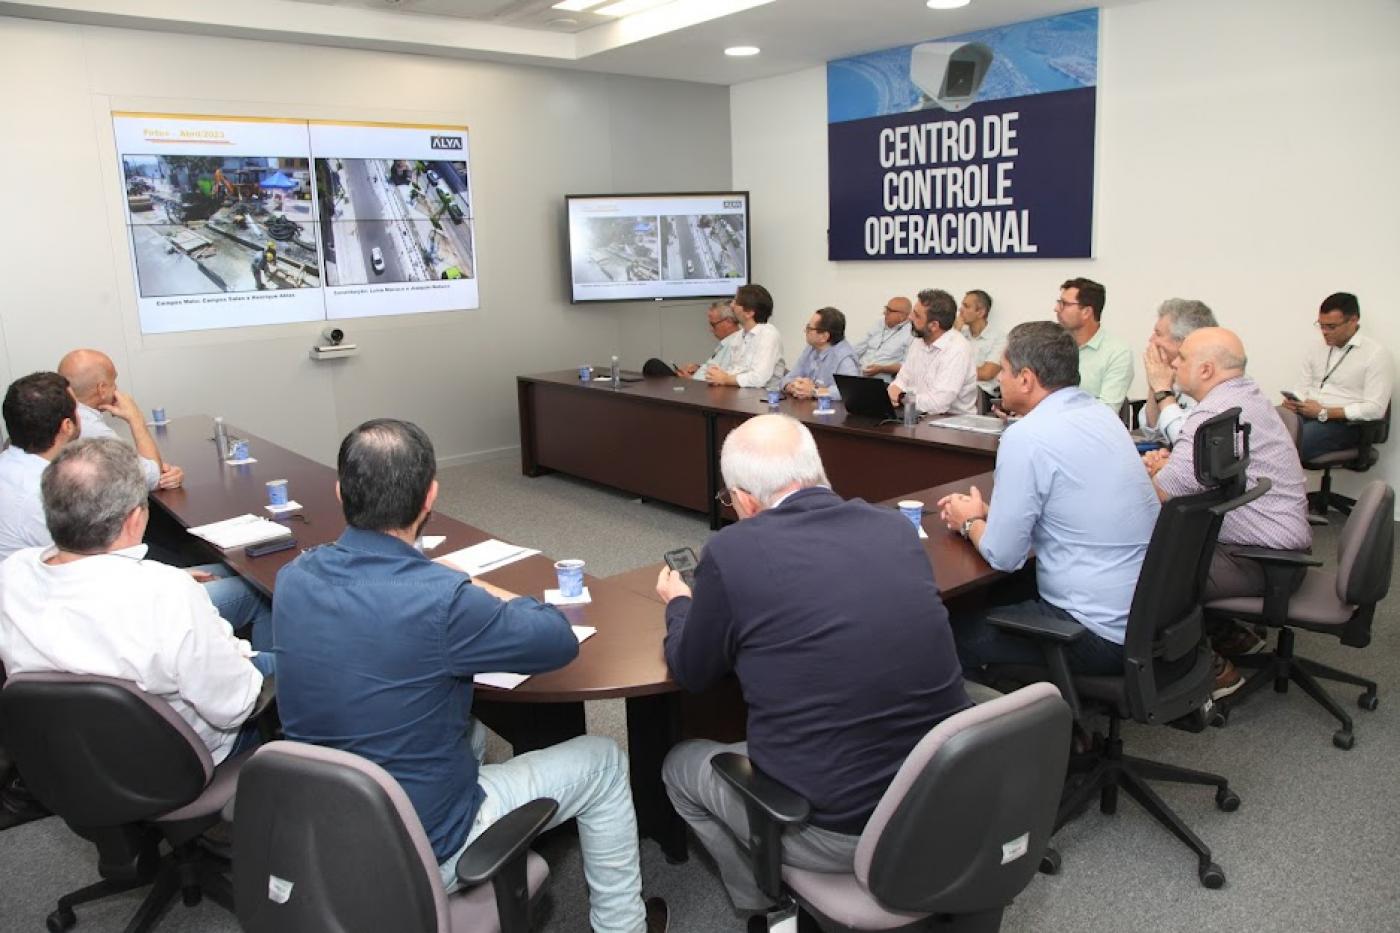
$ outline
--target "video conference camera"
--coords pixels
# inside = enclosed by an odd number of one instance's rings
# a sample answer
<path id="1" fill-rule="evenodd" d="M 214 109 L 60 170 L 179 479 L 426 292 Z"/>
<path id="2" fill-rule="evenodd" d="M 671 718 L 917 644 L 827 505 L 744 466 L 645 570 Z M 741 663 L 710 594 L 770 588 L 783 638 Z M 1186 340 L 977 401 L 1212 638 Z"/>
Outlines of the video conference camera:
<path id="1" fill-rule="evenodd" d="M 927 42 L 916 46 L 911 50 L 910 79 L 923 92 L 925 99 L 924 109 L 938 107 L 951 112 L 961 111 L 973 103 L 993 60 L 993 50 L 983 43 L 939 42 Z"/>

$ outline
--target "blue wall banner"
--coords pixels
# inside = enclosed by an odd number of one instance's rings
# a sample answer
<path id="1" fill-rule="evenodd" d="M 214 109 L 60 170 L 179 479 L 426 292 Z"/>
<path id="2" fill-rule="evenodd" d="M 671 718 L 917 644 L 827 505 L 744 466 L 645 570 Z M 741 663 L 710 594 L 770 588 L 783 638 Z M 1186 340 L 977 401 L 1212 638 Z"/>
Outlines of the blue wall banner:
<path id="1" fill-rule="evenodd" d="M 831 260 L 1078 258 L 1091 256 L 1098 33 L 1098 10 L 1091 9 L 828 62 L 829 256 Z"/>

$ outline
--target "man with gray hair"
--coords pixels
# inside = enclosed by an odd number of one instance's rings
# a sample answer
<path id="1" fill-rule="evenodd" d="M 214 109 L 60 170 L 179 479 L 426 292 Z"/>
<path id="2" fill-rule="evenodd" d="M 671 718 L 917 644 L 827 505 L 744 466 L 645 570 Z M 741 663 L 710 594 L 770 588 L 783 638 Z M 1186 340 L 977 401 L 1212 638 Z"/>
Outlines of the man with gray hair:
<path id="1" fill-rule="evenodd" d="M 21 549 L 0 566 L 0 660 L 9 674 L 56 671 L 122 678 L 167 701 L 203 740 L 216 763 L 256 743 L 256 729 L 244 725 L 255 704 L 271 659 L 255 655 L 249 644 L 234 637 L 230 624 L 222 619 L 203 587 L 182 570 L 144 559 L 145 547 L 141 542 L 148 518 L 146 484 L 134 450 L 116 439 L 89 439 L 66 445 L 45 471 L 40 485 L 52 547 Z"/>
<path id="2" fill-rule="evenodd" d="M 1144 363 L 1148 392 L 1143 411 L 1143 427 L 1148 436 L 1163 439 L 1169 448 L 1175 443 L 1190 408 L 1196 402 L 1188 395 L 1178 393 L 1175 383 L 1175 364 L 1182 342 L 1192 333 L 1202 328 L 1219 326 L 1213 313 L 1203 302 L 1170 297 L 1159 306 L 1157 320 L 1144 355 Z"/>
<path id="3" fill-rule="evenodd" d="M 721 454 L 721 472 L 740 521 L 711 537 L 696 568 L 694 593 L 675 571 L 662 570 L 656 590 L 667 603 L 665 653 L 672 677 L 687 690 L 701 691 L 731 671 L 738 676 L 748 707 L 747 742 L 729 746 L 702 740 L 682 742 L 667 755 L 662 774 L 674 805 L 715 859 L 734 906 L 744 912 L 765 911 L 771 904 L 757 887 L 736 838 L 748 838 L 742 800 L 711 770 L 710 759 L 725 751 L 742 751 L 767 775 L 811 801 L 810 822 L 785 832 L 782 858 L 786 864 L 819 871 L 851 871 L 859 835 L 892 778 L 914 745 L 940 720 L 971 705 L 963 687 L 946 614 L 926 553 L 909 521 L 895 511 L 840 497 L 831 490 L 811 432 L 785 415 L 764 415 L 747 421 L 727 436 Z M 840 555 L 839 581 L 833 582 L 832 555 Z"/>
<path id="4" fill-rule="evenodd" d="M 710 358 L 703 363 L 685 363 L 677 367 L 677 374 L 704 382 L 710 366 L 726 371 L 732 365 L 735 352 L 742 341 L 741 326 L 728 298 L 712 302 L 707 311 L 708 325 L 714 337 L 720 341 Z"/>

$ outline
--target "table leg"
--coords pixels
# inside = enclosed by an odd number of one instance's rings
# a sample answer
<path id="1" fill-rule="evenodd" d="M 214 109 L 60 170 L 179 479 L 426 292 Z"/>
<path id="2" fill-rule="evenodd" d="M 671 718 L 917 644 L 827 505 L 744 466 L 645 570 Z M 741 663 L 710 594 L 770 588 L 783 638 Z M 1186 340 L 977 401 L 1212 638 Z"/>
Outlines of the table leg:
<path id="1" fill-rule="evenodd" d="M 478 692 L 474 701 L 473 714 L 492 730 L 510 743 L 515 754 L 546 748 L 586 733 L 586 727 L 583 703 L 539 703 L 493 702 Z"/>
<path id="2" fill-rule="evenodd" d="M 662 763 L 668 751 L 678 741 L 680 730 L 680 705 L 677 693 L 627 698 L 626 705 L 631 783 L 640 836 L 652 838 L 659 844 L 669 863 L 676 864 L 687 860 L 685 825 L 672 806 L 661 777 Z"/>

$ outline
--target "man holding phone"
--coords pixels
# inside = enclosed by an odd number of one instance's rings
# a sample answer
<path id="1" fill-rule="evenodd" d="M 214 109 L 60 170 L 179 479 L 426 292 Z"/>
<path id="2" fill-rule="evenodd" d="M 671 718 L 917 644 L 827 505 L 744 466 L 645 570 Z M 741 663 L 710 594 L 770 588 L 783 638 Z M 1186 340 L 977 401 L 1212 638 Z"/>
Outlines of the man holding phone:
<path id="1" fill-rule="evenodd" d="M 727 436 L 720 456 L 724 482 L 740 521 L 711 537 L 695 570 L 693 592 L 676 569 L 680 558 L 672 551 L 656 589 L 667 603 L 665 653 L 672 676 L 687 690 L 701 691 L 731 671 L 739 677 L 748 706 L 747 743 L 724 745 L 703 739 L 683 742 L 670 751 L 662 776 L 675 807 L 714 857 L 735 908 L 750 914 L 772 906 L 755 884 L 747 859 L 734 839 L 746 837 L 744 805 L 709 764 L 716 754 L 732 750 L 746 754 L 761 771 L 811 801 L 811 821 L 784 834 L 783 863 L 817 871 L 851 871 L 858 838 L 881 796 L 914 745 L 940 720 L 971 705 L 964 688 L 948 620 L 926 553 L 909 521 L 895 511 L 840 497 L 830 489 L 812 434 L 800 422 L 781 414 L 750 419 Z"/>
<path id="2" fill-rule="evenodd" d="M 1378 420 L 1384 417 L 1391 400 L 1393 384 L 1393 360 L 1388 350 L 1377 341 L 1359 332 L 1361 311 L 1357 297 L 1351 293 L 1339 292 L 1328 296 L 1321 304 L 1315 325 L 1321 332 L 1322 344 L 1309 351 L 1304 361 L 1302 385 L 1296 392 L 1284 392 L 1284 405 L 1301 417 L 1299 448 L 1301 458 L 1305 463 L 1327 452 L 1355 447 L 1360 429 L 1352 422 Z"/>

